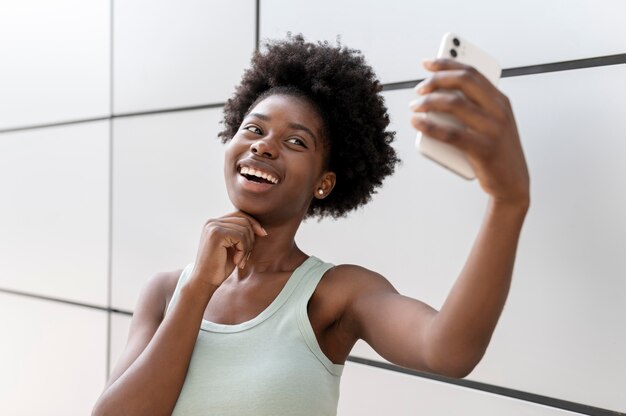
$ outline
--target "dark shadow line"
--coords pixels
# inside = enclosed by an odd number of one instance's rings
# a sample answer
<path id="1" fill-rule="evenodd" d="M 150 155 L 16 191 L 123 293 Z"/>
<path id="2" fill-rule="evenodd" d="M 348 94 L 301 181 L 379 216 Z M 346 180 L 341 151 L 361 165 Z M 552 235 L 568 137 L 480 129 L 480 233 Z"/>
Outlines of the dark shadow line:
<path id="1" fill-rule="evenodd" d="M 0 130 L 0 134 L 5 133 L 10 133 L 22 131 L 65 126 L 93 122 L 111 120 L 111 119 L 160 114 L 198 110 L 220 108 L 224 107 L 225 103 L 221 102 L 220 103 L 216 103 L 192 106 L 167 108 L 143 111 L 138 112 L 120 113 L 109 116 L 66 121 L 59 122 L 9 128 Z"/>
<path id="2" fill-rule="evenodd" d="M 0 288 L 0 293 L 5 293 L 20 296 L 59 303 L 66 304 L 74 306 L 85 307 L 90 309 L 94 309 L 106 312 L 124 314 L 122 315 L 132 316 L 133 312 L 127 310 L 110 307 L 95 305 L 82 302 L 75 301 L 59 298 L 15 290 L 3 288 Z"/>
<path id="3" fill-rule="evenodd" d="M 626 413 L 619 412 L 555 398 L 522 391 L 495 385 L 464 379 L 457 379 L 409 369 L 389 363 L 350 355 L 347 361 L 381 369 L 455 385 L 533 403 L 593 416 L 626 416 Z M 132 317 L 134 312 L 110 307 L 106 307 L 24 292 L 0 288 L 0 293 L 5 293 L 82 307 L 108 312 L 108 320 L 112 319 L 110 314 L 115 313 Z"/>
<path id="4" fill-rule="evenodd" d="M 558 62 L 553 63 L 541 64 L 510 68 L 502 70 L 502 78 L 529 75 L 535 75 L 544 73 L 565 71 L 605 66 L 617 65 L 626 63 L 626 54 L 613 55 L 598 57 Z M 417 79 L 415 80 L 390 83 L 383 84 L 383 91 L 387 91 L 412 88 L 424 79 Z"/>
<path id="5" fill-rule="evenodd" d="M 131 316 L 131 317 L 135 314 L 131 311 L 124 310 L 113 308 L 111 308 L 111 312 L 114 313 L 123 314 L 121 315 Z"/>
<path id="6" fill-rule="evenodd" d="M 6 293 L 26 297 L 43 300 L 59 303 L 67 304 L 75 306 L 79 306 L 106 312 L 113 311 L 111 307 L 101 306 L 75 301 L 65 299 L 42 295 L 32 293 L 9 289 L 4 288 L 0 288 L 0 293 Z"/>
<path id="7" fill-rule="evenodd" d="M 410 89 L 414 88 L 417 84 L 423 80 L 423 79 L 424 78 L 410 81 L 406 81 L 391 83 L 382 84 L 382 90 L 385 91 L 397 90 Z"/>
<path id="8" fill-rule="evenodd" d="M 490 393 L 556 408 L 594 416 L 624 416 L 624 413 L 619 412 L 555 398 L 522 391 L 485 383 L 470 380 L 450 378 L 433 374 L 409 369 L 389 363 L 353 356 L 349 356 L 347 361 L 413 376 L 428 379 Z"/>
<path id="9" fill-rule="evenodd" d="M 70 125 L 109 120 L 112 117 L 106 116 L 102 117 L 88 118 L 82 119 L 65 121 L 50 123 L 36 124 L 25 126 L 14 127 L 5 129 L 0 129 L 0 133 L 9 133 L 29 130 L 40 129 L 44 128 L 65 126 Z"/>
<path id="10" fill-rule="evenodd" d="M 502 70 L 502 77 L 510 77 L 545 73 L 570 70 L 590 68 L 602 66 L 606 66 L 617 65 L 626 63 L 626 53 L 624 54 L 612 55 L 559 62 L 518 67 L 506 69 Z"/>
<path id="11" fill-rule="evenodd" d="M 255 32 L 255 51 L 257 51 L 258 52 L 260 44 L 260 0 L 256 0 L 256 11 Z"/>
<path id="12" fill-rule="evenodd" d="M 109 208 L 108 218 L 109 222 L 108 227 L 108 240 L 107 249 L 108 253 L 107 266 L 107 307 L 110 309 L 112 297 L 112 258 L 113 246 L 112 241 L 113 207 L 113 128 L 112 118 L 109 118 L 109 187 L 108 210 Z M 114 109 L 114 29 L 115 31 L 114 4 L 115 0 L 110 0 L 110 58 L 109 75 L 110 83 L 109 98 L 110 96 L 109 115 L 112 116 Z M 110 310 L 107 314 L 107 332 L 106 369 L 105 380 L 108 379 L 111 369 L 112 329 L 112 316 Z"/>
<path id="13" fill-rule="evenodd" d="M 113 114 L 112 118 L 122 118 L 139 116 L 152 115 L 158 114 L 179 112 L 199 110 L 220 108 L 224 107 L 225 103 L 221 102 L 222 103 L 217 103 L 201 105 L 181 107 L 165 108 L 138 112 L 122 113 Z"/>
<path id="14" fill-rule="evenodd" d="M 535 75 L 545 73 L 597 67 L 624 64 L 626 64 L 626 54 L 613 55 L 560 62 L 519 67 L 504 69 L 502 73 L 503 78 L 527 75 Z M 33 125 L 0 129 L 0 133 L 8 133 L 36 129 L 69 125 L 106 120 L 110 119 L 177 112 L 207 109 L 222 108 L 226 103 L 217 103 L 193 106 L 168 108 L 145 111 L 114 114 L 109 117 L 101 117 Z M 423 79 L 417 79 L 408 81 L 395 82 L 382 84 L 382 91 L 388 91 L 412 88 Z"/>

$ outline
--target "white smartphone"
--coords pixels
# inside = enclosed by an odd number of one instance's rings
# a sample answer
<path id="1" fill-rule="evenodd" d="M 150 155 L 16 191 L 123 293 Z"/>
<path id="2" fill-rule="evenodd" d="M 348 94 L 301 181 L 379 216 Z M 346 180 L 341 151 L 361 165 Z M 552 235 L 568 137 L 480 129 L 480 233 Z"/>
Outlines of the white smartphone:
<path id="1" fill-rule="evenodd" d="M 452 58 L 464 64 L 472 66 L 485 76 L 492 84 L 497 85 L 501 75 L 501 68 L 497 60 L 464 38 L 453 33 L 446 33 L 442 39 L 437 57 Z M 434 161 L 467 179 L 475 179 L 475 173 L 471 165 L 463 152 L 454 146 L 447 144 L 418 132 L 416 146 L 421 153 Z M 463 124 L 450 114 L 430 112 L 425 116 L 433 120 L 445 124 L 459 127 Z M 463 94 L 459 91 L 454 92 L 458 94 Z"/>

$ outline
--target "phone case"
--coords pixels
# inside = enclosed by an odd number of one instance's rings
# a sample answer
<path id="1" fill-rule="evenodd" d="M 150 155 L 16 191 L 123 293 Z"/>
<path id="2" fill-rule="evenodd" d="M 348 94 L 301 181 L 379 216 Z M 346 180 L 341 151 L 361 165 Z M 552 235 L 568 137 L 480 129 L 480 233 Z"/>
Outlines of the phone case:
<path id="1" fill-rule="evenodd" d="M 482 50 L 465 39 L 453 33 L 446 33 L 441 42 L 437 57 L 451 58 L 475 68 L 485 76 L 492 84 L 497 85 L 501 75 L 501 66 L 495 59 Z M 421 153 L 434 161 L 467 179 L 475 179 L 475 173 L 464 153 L 456 147 L 424 135 L 418 132 L 416 146 Z M 426 115 L 433 120 L 458 127 L 463 126 L 454 116 L 442 113 L 430 112 Z M 457 94 L 463 94 L 459 91 L 453 92 Z"/>

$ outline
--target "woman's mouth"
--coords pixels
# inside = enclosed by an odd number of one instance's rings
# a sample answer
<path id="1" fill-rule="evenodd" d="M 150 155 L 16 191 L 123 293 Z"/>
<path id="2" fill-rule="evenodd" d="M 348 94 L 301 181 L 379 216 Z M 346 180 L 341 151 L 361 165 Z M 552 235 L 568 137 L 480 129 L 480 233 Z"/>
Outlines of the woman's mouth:
<path id="1" fill-rule="evenodd" d="M 239 171 L 240 175 L 244 177 L 248 180 L 253 182 L 270 184 L 274 184 L 274 185 L 278 183 L 278 179 L 273 175 L 269 173 L 253 168 L 242 166 Z"/>

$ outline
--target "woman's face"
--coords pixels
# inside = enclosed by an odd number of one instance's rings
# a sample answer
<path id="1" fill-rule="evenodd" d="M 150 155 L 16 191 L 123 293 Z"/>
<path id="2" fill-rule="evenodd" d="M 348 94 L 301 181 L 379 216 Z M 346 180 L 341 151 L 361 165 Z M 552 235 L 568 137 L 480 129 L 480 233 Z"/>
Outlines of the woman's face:
<path id="1" fill-rule="evenodd" d="M 271 95 L 257 104 L 244 119 L 239 129 L 226 147 L 224 168 L 226 185 L 230 200 L 237 209 L 266 221 L 284 220 L 304 216 L 313 197 L 323 198 L 331 191 L 336 177 L 330 172 L 323 172 L 325 149 L 324 150 L 323 123 L 321 117 L 305 99 L 287 95 Z M 323 196 L 318 193 L 320 187 L 324 192 Z"/>

